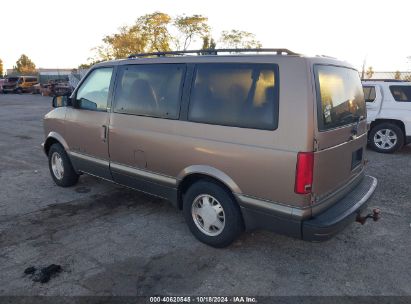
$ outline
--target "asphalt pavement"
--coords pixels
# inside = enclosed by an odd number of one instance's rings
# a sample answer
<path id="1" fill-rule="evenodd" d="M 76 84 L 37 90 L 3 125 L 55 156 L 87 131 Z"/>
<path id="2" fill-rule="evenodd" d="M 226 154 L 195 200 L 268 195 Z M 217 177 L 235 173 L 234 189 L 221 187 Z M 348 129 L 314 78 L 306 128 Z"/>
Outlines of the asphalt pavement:
<path id="1" fill-rule="evenodd" d="M 399 153 L 386 155 L 367 150 L 369 162 L 367 173 L 376 177 L 380 183 L 369 204 L 370 208 L 379 207 L 382 211 L 382 219 L 376 223 L 371 221 L 362 226 L 354 222 L 330 241 L 322 243 L 311 243 L 264 231 L 247 232 L 236 242 L 226 249 L 215 249 L 198 242 L 190 233 L 180 212 L 165 201 L 88 176 L 82 176 L 76 187 L 62 188 L 55 185 L 50 176 L 46 158 L 40 146 L 43 140 L 42 118 L 51 108 L 51 98 L 34 95 L 0 95 L 0 295 L 250 295 L 411 295 L 411 145 L 403 148 Z M 46 283 L 33 282 L 23 271 L 30 266 L 42 267 L 51 264 L 61 265 L 62 271 Z"/>

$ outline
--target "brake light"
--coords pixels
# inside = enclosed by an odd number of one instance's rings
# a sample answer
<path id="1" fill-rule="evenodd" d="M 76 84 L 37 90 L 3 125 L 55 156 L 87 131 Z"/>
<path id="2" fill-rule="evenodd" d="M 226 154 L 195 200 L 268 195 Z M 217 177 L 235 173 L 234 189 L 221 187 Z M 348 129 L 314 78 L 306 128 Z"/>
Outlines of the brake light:
<path id="1" fill-rule="evenodd" d="M 314 156 L 314 152 L 299 152 L 297 156 L 296 174 L 295 181 L 295 193 L 300 194 L 307 194 L 311 193 L 312 187 L 313 178 Z"/>

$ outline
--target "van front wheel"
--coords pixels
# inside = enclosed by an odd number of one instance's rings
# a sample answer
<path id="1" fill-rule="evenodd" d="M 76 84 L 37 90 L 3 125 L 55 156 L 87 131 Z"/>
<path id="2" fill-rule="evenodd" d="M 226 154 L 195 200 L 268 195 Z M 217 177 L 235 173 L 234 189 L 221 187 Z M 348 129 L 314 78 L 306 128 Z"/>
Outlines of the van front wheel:
<path id="1" fill-rule="evenodd" d="M 78 182 L 79 176 L 75 171 L 66 152 L 60 144 L 56 143 L 50 147 L 48 154 L 49 166 L 50 172 L 55 183 L 59 186 L 63 187 L 67 187 L 72 186 Z"/>
<path id="2" fill-rule="evenodd" d="M 243 232 L 244 226 L 240 209 L 237 203 L 230 193 L 220 186 L 215 183 L 207 181 L 201 181 L 192 185 L 188 190 L 183 197 L 183 213 L 190 230 L 195 237 L 200 241 L 211 246 L 219 248 L 228 246 Z"/>
<path id="3" fill-rule="evenodd" d="M 404 140 L 404 136 L 402 130 L 397 125 L 390 123 L 381 123 L 372 128 L 370 133 L 369 140 L 371 146 L 376 152 L 385 153 L 391 153 L 395 152 L 403 146 Z"/>

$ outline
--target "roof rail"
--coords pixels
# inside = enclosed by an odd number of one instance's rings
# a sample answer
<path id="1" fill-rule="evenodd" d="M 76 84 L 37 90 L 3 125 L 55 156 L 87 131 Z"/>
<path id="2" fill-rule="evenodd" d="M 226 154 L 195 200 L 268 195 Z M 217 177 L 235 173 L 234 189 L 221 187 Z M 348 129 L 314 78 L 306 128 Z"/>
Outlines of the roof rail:
<path id="1" fill-rule="evenodd" d="M 409 82 L 406 80 L 390 79 L 362 79 L 360 80 L 365 82 L 370 81 L 374 81 L 389 82 Z"/>
<path id="2" fill-rule="evenodd" d="M 218 55 L 218 53 L 274 53 L 278 55 L 301 55 L 284 48 L 256 48 L 252 49 L 252 48 L 239 49 L 233 48 L 235 49 L 214 49 L 192 50 L 174 51 L 156 52 L 133 54 L 128 56 L 129 59 L 136 58 L 152 57 L 155 56 L 160 57 L 164 57 L 169 55 L 173 56 L 182 56 L 187 54 L 206 55 Z"/>

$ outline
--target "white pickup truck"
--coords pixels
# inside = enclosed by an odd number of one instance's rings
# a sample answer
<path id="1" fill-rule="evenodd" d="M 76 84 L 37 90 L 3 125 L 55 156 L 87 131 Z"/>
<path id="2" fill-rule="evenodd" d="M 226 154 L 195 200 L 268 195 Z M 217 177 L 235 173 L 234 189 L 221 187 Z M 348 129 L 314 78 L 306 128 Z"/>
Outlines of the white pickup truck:
<path id="1" fill-rule="evenodd" d="M 404 145 L 411 143 L 411 82 L 398 81 L 394 80 L 363 80 L 364 97 L 366 101 L 367 111 L 367 120 L 370 126 L 368 137 L 369 144 L 375 151 L 383 153 L 392 153 L 398 150 Z"/>

